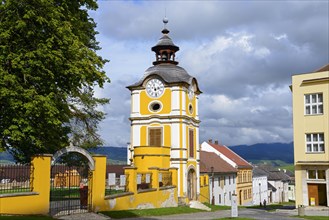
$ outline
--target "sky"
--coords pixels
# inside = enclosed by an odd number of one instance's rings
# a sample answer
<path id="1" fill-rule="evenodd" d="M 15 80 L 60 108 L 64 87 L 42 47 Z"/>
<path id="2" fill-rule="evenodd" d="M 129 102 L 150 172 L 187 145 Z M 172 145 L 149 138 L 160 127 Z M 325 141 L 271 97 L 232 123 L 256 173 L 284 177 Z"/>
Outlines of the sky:
<path id="1" fill-rule="evenodd" d="M 176 54 L 176 59 L 187 72 L 198 80 L 199 87 L 203 93 L 199 97 L 200 143 L 212 139 L 227 146 L 262 143 L 272 143 L 277 142 L 288 143 L 293 141 L 292 114 L 292 95 L 289 87 L 292 75 L 314 71 L 329 63 L 329 0 L 315 1 L 261 1 L 186 1 L 135 1 L 103 0 L 98 2 L 99 8 L 95 11 L 90 11 L 90 15 L 97 24 L 97 39 L 102 49 L 97 53 L 110 61 L 103 67 L 112 82 L 96 90 L 96 96 L 109 98 L 111 103 L 100 108 L 108 114 L 100 125 L 99 132 L 106 146 L 125 147 L 130 140 L 130 91 L 125 87 L 138 81 L 155 59 L 155 54 L 151 50 L 162 35 L 164 17 L 168 18 L 169 36 L 180 49 Z"/>

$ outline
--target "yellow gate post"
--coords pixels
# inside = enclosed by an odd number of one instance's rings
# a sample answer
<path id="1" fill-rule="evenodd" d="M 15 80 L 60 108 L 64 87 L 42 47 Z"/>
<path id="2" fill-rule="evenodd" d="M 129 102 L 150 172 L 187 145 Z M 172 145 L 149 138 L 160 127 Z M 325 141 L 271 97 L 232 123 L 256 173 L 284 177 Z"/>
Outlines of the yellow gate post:
<path id="1" fill-rule="evenodd" d="M 95 168 L 93 172 L 92 183 L 92 194 L 91 192 L 92 199 L 91 197 L 92 205 L 92 211 L 96 212 L 102 210 L 103 207 L 105 202 L 104 197 L 105 197 L 105 193 L 106 173 L 106 156 L 100 155 L 93 155 L 93 158 L 95 162 Z"/>

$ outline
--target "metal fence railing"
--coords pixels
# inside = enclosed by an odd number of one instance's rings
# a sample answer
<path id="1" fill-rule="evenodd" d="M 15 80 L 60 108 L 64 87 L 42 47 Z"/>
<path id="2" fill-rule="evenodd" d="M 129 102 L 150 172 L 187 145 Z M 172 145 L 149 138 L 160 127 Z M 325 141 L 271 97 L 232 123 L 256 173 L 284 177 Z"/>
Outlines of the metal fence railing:
<path id="1" fill-rule="evenodd" d="M 152 173 L 146 172 L 142 173 L 137 173 L 137 190 L 150 189 L 152 185 Z"/>
<path id="2" fill-rule="evenodd" d="M 118 178 L 114 176 L 111 179 L 110 175 L 106 181 L 105 194 L 106 195 L 111 195 L 123 193 L 128 192 L 129 176 L 130 175 L 126 174 L 124 175 L 120 175 L 120 177 Z"/>
<path id="3" fill-rule="evenodd" d="M 169 171 L 163 171 L 159 172 L 159 187 L 172 186 L 172 173 Z"/>
<path id="4" fill-rule="evenodd" d="M 0 165 L 0 194 L 18 193 L 21 192 L 29 192 L 33 191 L 33 178 L 32 180 L 34 168 L 33 165 Z"/>

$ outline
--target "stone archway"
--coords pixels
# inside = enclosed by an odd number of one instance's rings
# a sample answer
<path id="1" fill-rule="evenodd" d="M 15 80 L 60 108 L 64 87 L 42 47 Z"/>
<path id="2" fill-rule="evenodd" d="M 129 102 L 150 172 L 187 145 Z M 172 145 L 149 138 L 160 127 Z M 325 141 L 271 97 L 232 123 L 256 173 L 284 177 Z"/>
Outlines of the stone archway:
<path id="1" fill-rule="evenodd" d="M 92 191 L 93 173 L 95 169 L 95 161 L 89 152 L 82 148 L 73 146 L 72 145 L 56 152 L 53 156 L 51 164 L 50 195 L 50 215 L 55 216 L 86 212 L 90 211 L 92 206 Z M 78 162 L 83 158 L 88 159 L 82 164 Z M 61 161 L 60 158 L 64 155 L 66 155 L 65 161 Z M 82 155 L 82 157 L 75 157 L 78 155 Z M 72 161 L 76 161 L 79 163 L 72 163 Z"/>
<path id="2" fill-rule="evenodd" d="M 194 168 L 190 168 L 188 171 L 187 180 L 187 195 L 189 200 L 196 200 L 197 190 L 196 173 Z"/>
<path id="3" fill-rule="evenodd" d="M 68 153 L 71 152 L 79 153 L 83 155 L 88 159 L 88 164 L 91 171 L 92 169 L 92 172 L 95 168 L 95 164 L 94 160 L 90 154 L 89 152 L 82 148 L 73 146 L 74 145 L 69 145 L 71 146 L 62 149 L 56 152 L 53 156 L 52 161 L 52 165 L 54 165 L 57 160 L 63 155 Z"/>

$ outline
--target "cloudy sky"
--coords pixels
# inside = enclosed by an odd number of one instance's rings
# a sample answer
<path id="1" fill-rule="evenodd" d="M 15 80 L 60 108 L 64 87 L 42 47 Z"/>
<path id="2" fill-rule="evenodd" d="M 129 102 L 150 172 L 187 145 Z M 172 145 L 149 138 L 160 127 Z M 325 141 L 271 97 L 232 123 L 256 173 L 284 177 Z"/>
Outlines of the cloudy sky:
<path id="1" fill-rule="evenodd" d="M 110 104 L 102 109 L 108 114 L 100 127 L 100 133 L 106 145 L 124 147 L 130 140 L 130 92 L 126 87 L 140 79 L 148 67 L 152 65 L 155 56 L 151 49 L 162 35 L 163 24 L 162 19 L 166 16 L 169 20 L 167 27 L 170 31 L 169 35 L 180 50 L 176 55 L 179 65 L 187 70 L 189 74 L 197 78 L 202 93 L 199 98 L 200 134 L 200 142 L 210 139 L 217 139 L 221 143 L 229 146 L 244 144 L 283 142 L 287 143 L 293 141 L 291 94 L 289 87 L 292 74 L 309 72 L 318 69 L 329 62 L 329 30 L 329 4 L 327 0 L 315 1 L 265 1 L 177 1 L 134 1 L 105 0 L 98 1 L 99 9 L 90 13 L 96 22 L 99 34 L 97 38 L 102 49 L 98 54 L 111 61 L 104 68 L 111 81 L 101 90 L 97 90 L 97 96 L 111 98 Z"/>

